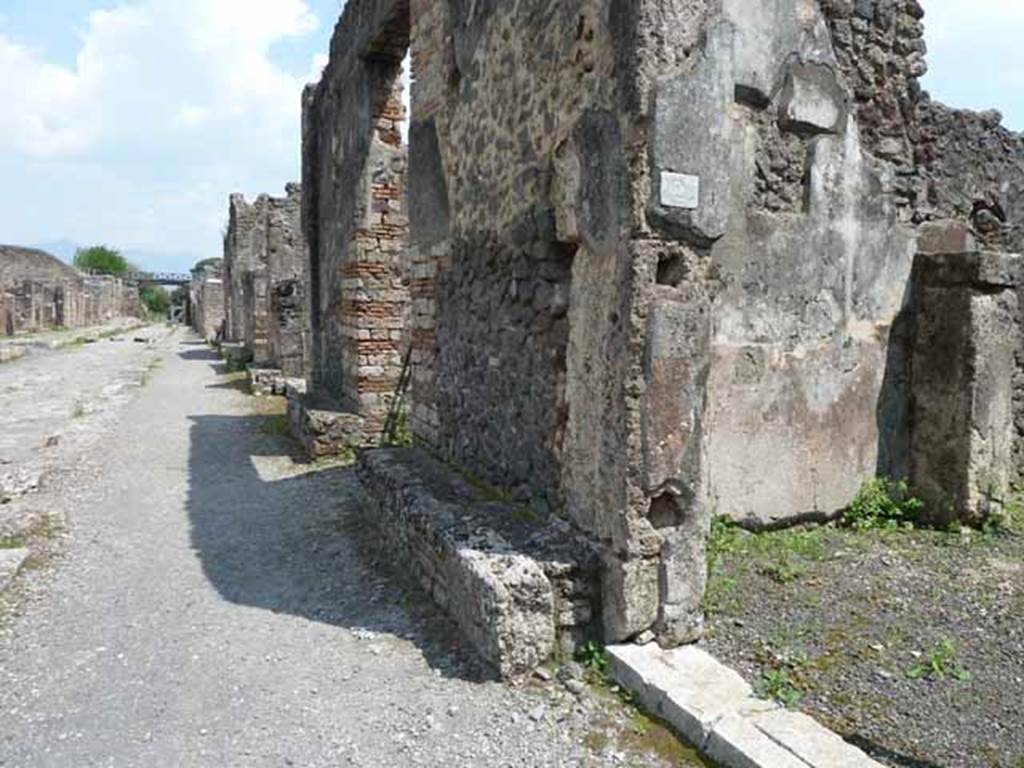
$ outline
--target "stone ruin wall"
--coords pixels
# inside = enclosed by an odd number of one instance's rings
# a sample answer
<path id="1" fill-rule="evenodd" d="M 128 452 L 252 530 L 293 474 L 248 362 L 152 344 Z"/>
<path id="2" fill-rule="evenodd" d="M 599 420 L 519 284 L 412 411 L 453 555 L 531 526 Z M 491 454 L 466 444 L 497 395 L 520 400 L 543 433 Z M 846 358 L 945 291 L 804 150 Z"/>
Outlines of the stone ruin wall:
<path id="1" fill-rule="evenodd" d="M 488 0 L 350 1 L 338 27 L 324 80 L 304 94 L 303 226 L 310 245 L 311 382 L 315 391 L 358 413 L 371 414 L 397 382 L 406 316 L 413 368 L 411 420 L 415 435 L 452 463 L 542 511 L 564 515 L 602 551 L 602 610 L 606 641 L 622 640 L 652 628 L 667 645 L 700 635 L 706 539 L 712 512 L 756 527 L 835 515 L 876 473 L 904 477 L 912 468 L 914 301 L 911 277 L 921 227 L 952 219 L 971 226 L 985 248 L 1020 248 L 1023 139 L 996 126 L 994 116 L 952 110 L 927 100 L 916 84 L 924 66 L 920 7 L 912 0 L 785 0 L 754 7 L 741 0 L 542 0 L 511 4 Z M 408 42 L 414 62 L 407 204 L 403 204 L 407 158 L 395 133 L 397 68 Z"/>
<path id="2" fill-rule="evenodd" d="M 270 358 L 285 377 L 300 378 L 305 376 L 305 351 L 307 342 L 305 278 L 308 255 L 301 227 L 301 186 L 290 183 L 286 188 L 286 198 L 269 198 L 267 202 L 266 245 L 267 249 L 269 305 L 268 341 Z"/>
<path id="3" fill-rule="evenodd" d="M 405 193 L 407 153 L 399 126 L 406 116 L 402 100 L 401 67 L 409 42 L 409 2 L 372 2 L 353 0 L 347 4 L 331 44 L 331 59 L 318 86 L 309 86 L 304 96 L 303 135 L 303 227 L 309 246 L 310 396 L 319 406 L 354 415 L 362 424 L 360 442 L 374 442 L 380 435 L 403 369 L 408 291 L 401 266 L 408 233 Z"/>
<path id="4" fill-rule="evenodd" d="M 894 194 L 903 219 L 916 224 L 932 220 L 955 219 L 971 225 L 985 248 L 999 251 L 1024 251 L 1024 136 L 1001 127 L 998 111 L 977 112 L 952 108 L 932 100 L 917 81 L 927 70 L 924 34 L 927 0 L 872 0 L 866 3 L 849 0 L 820 0 L 829 23 L 838 60 L 847 78 L 866 147 L 873 155 L 894 165 Z"/>
<path id="5" fill-rule="evenodd" d="M 225 303 L 226 297 L 223 272 L 223 261 L 204 265 L 200 272 L 194 272 L 190 288 L 190 300 L 192 327 L 202 338 L 211 343 L 220 338 L 226 326 L 226 318 Z"/>
<path id="6" fill-rule="evenodd" d="M 1021 138 L 992 125 L 993 117 L 949 110 L 919 97 L 915 78 L 922 73 L 919 9 L 912 3 L 787 1 L 751 13 L 748 2 L 683 0 L 501 4 L 422 2 L 412 6 L 414 78 L 410 168 L 411 266 L 415 432 L 452 460 L 523 498 L 558 508 L 605 544 L 605 625 L 612 640 L 655 626 L 669 642 L 698 632 L 704 539 L 711 510 L 755 526 L 836 514 L 868 477 L 910 471 L 908 351 L 904 318 L 919 222 L 952 217 L 969 220 L 989 247 L 1016 247 L 1020 217 Z M 695 207 L 674 198 L 693 176 L 700 178 Z"/>
<path id="7" fill-rule="evenodd" d="M 632 37 L 621 28 L 627 16 L 609 2 L 580 1 L 515 4 L 413 3 L 413 121 L 411 126 L 410 193 L 414 360 L 413 428 L 419 437 L 433 444 L 443 456 L 539 509 L 564 514 L 601 545 L 605 635 L 612 641 L 649 629 L 658 618 L 661 537 L 647 518 L 647 500 L 638 488 L 641 471 L 639 405 L 644 323 L 637 311 L 641 279 L 654 271 L 629 236 L 636 224 L 630 175 L 642 148 L 637 118 L 629 104 Z"/>
<path id="8" fill-rule="evenodd" d="M 137 287 L 114 277 L 84 275 L 65 265 L 61 265 L 60 274 L 44 277 L 29 263 L 25 263 L 25 274 L 19 274 L 17 269 L 5 270 L 0 278 L 0 335 L 38 332 L 56 328 L 81 328 L 101 325 L 116 319 L 128 317 L 143 318 L 144 313 Z M 60 263 L 50 255 L 40 254 L 49 263 Z M 37 253 L 18 248 L 19 255 Z M 0 252 L 0 261 L 7 255 Z"/>
<path id="9" fill-rule="evenodd" d="M 301 227 L 301 187 L 289 184 L 284 199 L 261 195 L 250 205 L 242 195 L 232 195 L 229 202 L 229 222 L 225 240 L 224 272 L 226 339 L 244 344 L 257 366 L 281 369 L 286 377 L 302 377 L 305 372 L 306 324 L 304 287 L 307 253 Z"/>
<path id="10" fill-rule="evenodd" d="M 226 291 L 226 340 L 234 342 L 244 342 L 248 333 L 247 327 L 251 322 L 245 311 L 244 298 L 246 275 L 252 268 L 254 258 L 254 232 L 256 225 L 256 213 L 242 195 L 234 194 L 229 197 L 229 218 L 224 240 L 224 275 Z"/>

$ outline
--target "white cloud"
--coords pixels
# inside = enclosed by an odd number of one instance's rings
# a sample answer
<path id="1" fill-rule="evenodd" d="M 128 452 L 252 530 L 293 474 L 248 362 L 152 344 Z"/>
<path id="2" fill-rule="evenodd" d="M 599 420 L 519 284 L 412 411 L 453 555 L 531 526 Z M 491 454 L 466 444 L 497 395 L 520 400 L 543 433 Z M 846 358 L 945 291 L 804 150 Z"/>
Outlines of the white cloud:
<path id="1" fill-rule="evenodd" d="M 0 111 L 0 149 L 37 155 L 64 154 L 82 150 L 89 144 L 91 136 L 87 127 L 69 119 L 69 114 L 81 112 L 82 94 L 79 81 L 75 74 L 60 67 L 48 64 L 35 52 L 0 36 L 0 69 L 5 75 L 0 81 L 0 103 L 4 104 L 4 109 Z"/>
<path id="2" fill-rule="evenodd" d="M 82 42 L 73 66 L 61 66 L 13 39 L 10 26 L 0 28 L 0 156 L 7 189 L 0 189 L 0 233 L 29 243 L 67 236 L 80 242 L 109 241 L 127 248 L 190 250 L 203 257 L 216 252 L 228 194 L 233 191 L 278 193 L 299 174 L 301 91 L 308 79 L 318 77 L 327 57 L 309 51 L 310 71 L 292 74 L 276 64 L 271 54 L 274 44 L 308 37 L 321 26 L 305 0 L 98 0 L 108 7 L 91 12 L 79 34 Z"/>
<path id="3" fill-rule="evenodd" d="M 90 13 L 74 69 L 49 63 L 37 53 L 0 34 L 0 102 L 6 105 L 0 117 L 0 150 L 23 152 L 37 156 L 81 154 L 108 140 L 158 138 L 170 128 L 249 117 L 265 129 L 279 129 L 297 121 L 299 96 L 304 79 L 280 70 L 270 59 L 270 48 L 277 41 L 314 32 L 319 23 L 304 0 L 146 0 Z"/>

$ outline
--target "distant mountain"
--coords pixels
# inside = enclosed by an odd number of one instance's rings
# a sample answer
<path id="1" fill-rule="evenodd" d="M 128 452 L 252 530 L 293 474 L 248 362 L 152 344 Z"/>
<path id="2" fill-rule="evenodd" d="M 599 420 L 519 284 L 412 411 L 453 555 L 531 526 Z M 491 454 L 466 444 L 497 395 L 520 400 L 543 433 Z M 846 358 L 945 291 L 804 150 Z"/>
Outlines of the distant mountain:
<path id="1" fill-rule="evenodd" d="M 184 273 L 189 271 L 202 257 L 186 252 L 167 252 L 138 249 L 122 249 L 122 254 L 129 262 L 148 272 L 175 272 Z"/>

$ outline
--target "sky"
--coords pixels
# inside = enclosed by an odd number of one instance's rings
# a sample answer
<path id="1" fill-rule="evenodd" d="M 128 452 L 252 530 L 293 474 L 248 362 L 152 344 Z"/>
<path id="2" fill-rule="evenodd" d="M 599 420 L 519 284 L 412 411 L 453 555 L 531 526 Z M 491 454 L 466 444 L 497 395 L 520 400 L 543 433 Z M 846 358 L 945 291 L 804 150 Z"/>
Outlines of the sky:
<path id="1" fill-rule="evenodd" d="M 200 259 L 220 255 L 229 192 L 283 194 L 284 185 L 300 176 L 300 97 L 303 84 L 318 79 L 343 0 L 0 0 L 0 242 L 45 246 L 65 258 L 75 245 L 106 243 L 121 249 L 145 269 L 185 270 Z M 923 83 L 934 97 L 956 106 L 1000 109 L 1006 126 L 1024 131 L 1024 58 L 1014 49 L 1024 37 L 1024 0 L 924 0 L 930 71 Z"/>

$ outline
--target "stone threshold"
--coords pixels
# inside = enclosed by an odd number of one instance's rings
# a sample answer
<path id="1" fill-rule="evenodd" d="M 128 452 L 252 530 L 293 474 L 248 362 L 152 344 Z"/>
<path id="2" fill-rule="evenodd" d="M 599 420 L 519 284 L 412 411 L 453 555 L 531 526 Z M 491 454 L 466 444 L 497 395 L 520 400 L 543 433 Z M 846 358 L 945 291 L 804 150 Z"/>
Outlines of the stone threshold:
<path id="1" fill-rule="evenodd" d="M 776 703 L 756 698 L 750 685 L 736 672 L 720 663 L 700 647 L 690 645 L 666 651 L 653 643 L 646 645 L 620 645 L 607 648 L 610 673 L 620 685 L 633 693 L 647 710 L 661 718 L 709 758 L 725 768 L 884 768 L 880 764 L 807 715 L 782 708 Z"/>
<path id="2" fill-rule="evenodd" d="M 503 679 L 524 675 L 560 653 L 569 653 L 599 632 L 599 577 L 597 553 L 583 537 L 574 532 L 566 521 L 557 518 L 541 519 L 517 505 L 494 498 L 422 450 L 411 448 L 385 448 L 360 452 L 358 470 L 367 491 L 369 512 L 389 547 L 396 563 L 415 577 L 437 605 L 452 618 L 462 634 Z"/>

